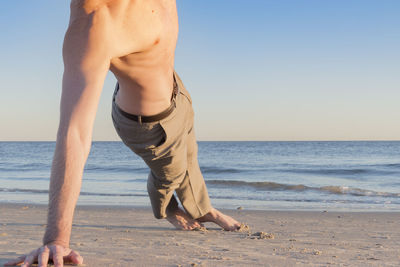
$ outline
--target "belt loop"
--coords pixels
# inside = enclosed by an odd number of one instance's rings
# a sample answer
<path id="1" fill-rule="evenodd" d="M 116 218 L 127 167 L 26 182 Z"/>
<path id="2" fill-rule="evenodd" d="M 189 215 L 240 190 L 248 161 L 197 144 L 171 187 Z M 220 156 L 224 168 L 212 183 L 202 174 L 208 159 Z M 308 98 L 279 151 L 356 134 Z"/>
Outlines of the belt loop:
<path id="1" fill-rule="evenodd" d="M 176 108 L 177 96 L 178 98 L 179 90 L 179 86 L 176 79 L 176 73 L 174 69 L 173 74 L 173 81 L 174 79 L 173 86 L 173 95 L 172 100 L 175 108 Z"/>
<path id="2" fill-rule="evenodd" d="M 140 115 L 138 115 L 138 121 L 141 126 L 142 124 L 142 116 Z"/>
<path id="3" fill-rule="evenodd" d="M 117 81 L 114 92 L 113 96 L 113 100 L 115 103 L 115 98 L 119 90 L 119 82 Z"/>

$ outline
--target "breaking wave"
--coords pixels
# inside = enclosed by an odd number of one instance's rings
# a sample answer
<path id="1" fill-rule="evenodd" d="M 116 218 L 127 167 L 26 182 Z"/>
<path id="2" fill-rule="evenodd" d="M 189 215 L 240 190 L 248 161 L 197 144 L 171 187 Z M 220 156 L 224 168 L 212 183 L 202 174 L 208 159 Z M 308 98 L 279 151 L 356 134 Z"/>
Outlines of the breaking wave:
<path id="1" fill-rule="evenodd" d="M 353 187 L 339 186 L 328 186 L 316 187 L 308 186 L 301 184 L 283 184 L 272 182 L 251 182 L 231 180 L 208 180 L 205 182 L 209 185 L 223 186 L 232 187 L 251 187 L 259 190 L 272 191 L 308 191 L 310 190 L 328 193 L 342 195 L 367 196 L 372 197 L 376 196 L 383 197 L 400 197 L 400 193 L 380 192 L 376 191 L 357 188 Z"/>

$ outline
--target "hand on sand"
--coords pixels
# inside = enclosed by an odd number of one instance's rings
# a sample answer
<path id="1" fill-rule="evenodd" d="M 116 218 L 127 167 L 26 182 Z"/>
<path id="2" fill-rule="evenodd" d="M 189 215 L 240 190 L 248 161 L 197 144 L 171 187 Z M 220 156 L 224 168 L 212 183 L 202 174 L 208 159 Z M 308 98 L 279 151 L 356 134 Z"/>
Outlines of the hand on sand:
<path id="1" fill-rule="evenodd" d="M 22 263 L 21 267 L 29 267 L 34 263 L 38 262 L 38 267 L 43 267 L 48 266 L 49 259 L 52 259 L 55 267 L 62 267 L 64 263 L 83 264 L 83 259 L 78 252 L 72 250 L 59 245 L 45 245 L 33 251 L 26 255 L 21 256 L 14 260 L 8 262 L 3 265 L 6 266 L 14 266 L 18 265 Z"/>
<path id="2" fill-rule="evenodd" d="M 176 229 L 181 230 L 193 230 L 204 226 L 199 223 L 199 222 L 193 219 L 185 212 L 179 208 L 174 210 L 167 213 L 167 218 L 166 218 L 171 224 L 175 226 Z"/>
<path id="3" fill-rule="evenodd" d="M 231 217 L 222 213 L 214 208 L 212 208 L 211 211 L 202 217 L 198 218 L 197 220 L 201 222 L 211 222 L 215 223 L 223 228 L 224 230 L 229 231 L 235 231 L 240 229 L 241 223 L 240 223 Z"/>

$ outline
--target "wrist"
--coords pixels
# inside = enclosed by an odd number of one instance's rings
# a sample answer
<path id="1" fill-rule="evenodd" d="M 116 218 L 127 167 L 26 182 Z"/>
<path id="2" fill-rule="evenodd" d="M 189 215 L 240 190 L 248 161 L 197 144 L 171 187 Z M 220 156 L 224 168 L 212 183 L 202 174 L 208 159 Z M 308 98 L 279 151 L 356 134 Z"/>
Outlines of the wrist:
<path id="1" fill-rule="evenodd" d="M 61 246 L 65 248 L 69 248 L 69 242 L 64 241 L 60 240 L 43 240 L 43 246 L 48 245 L 56 245 Z"/>
<path id="2" fill-rule="evenodd" d="M 62 246 L 66 248 L 70 247 L 69 246 L 69 239 L 62 238 L 49 235 L 47 232 L 43 238 L 43 245 L 57 245 Z"/>

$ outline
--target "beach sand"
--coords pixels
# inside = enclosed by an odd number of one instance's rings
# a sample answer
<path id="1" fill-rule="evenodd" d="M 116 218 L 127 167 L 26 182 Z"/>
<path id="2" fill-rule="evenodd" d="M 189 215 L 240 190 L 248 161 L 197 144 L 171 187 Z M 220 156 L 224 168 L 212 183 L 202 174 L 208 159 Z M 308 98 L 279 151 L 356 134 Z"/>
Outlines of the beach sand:
<path id="1" fill-rule="evenodd" d="M 279 211 L 225 210 L 226 213 L 249 225 L 250 231 L 234 232 L 221 231 L 216 225 L 206 223 L 207 231 L 177 231 L 165 220 L 155 220 L 149 208 L 111 207 L 76 207 L 71 243 L 71 248 L 78 250 L 84 258 L 84 266 L 301 266 L 400 266 L 400 213 L 372 212 L 337 212 Z M 46 206 L 11 204 L 0 204 L 0 267 L 6 262 L 39 246 L 44 232 L 46 219 Z"/>

